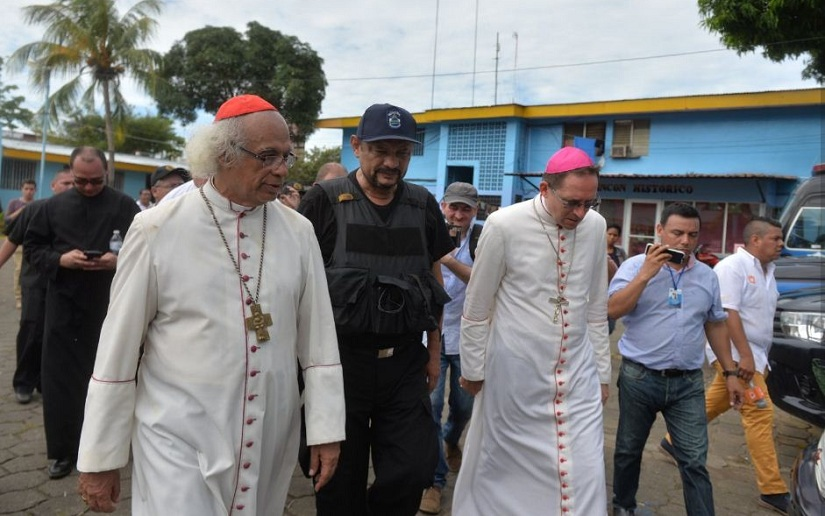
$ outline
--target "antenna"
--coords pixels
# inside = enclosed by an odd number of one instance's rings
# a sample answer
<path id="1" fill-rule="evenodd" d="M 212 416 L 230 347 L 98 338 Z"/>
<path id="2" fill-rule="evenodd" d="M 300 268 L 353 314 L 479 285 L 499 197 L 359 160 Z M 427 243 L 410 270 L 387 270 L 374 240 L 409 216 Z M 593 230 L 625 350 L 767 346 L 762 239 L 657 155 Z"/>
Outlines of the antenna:
<path id="1" fill-rule="evenodd" d="M 499 32 L 497 32 L 496 37 L 496 41 L 495 64 L 495 73 L 494 78 L 495 76 L 494 97 L 494 105 L 497 105 L 498 76 L 499 54 L 500 50 L 499 37 Z"/>

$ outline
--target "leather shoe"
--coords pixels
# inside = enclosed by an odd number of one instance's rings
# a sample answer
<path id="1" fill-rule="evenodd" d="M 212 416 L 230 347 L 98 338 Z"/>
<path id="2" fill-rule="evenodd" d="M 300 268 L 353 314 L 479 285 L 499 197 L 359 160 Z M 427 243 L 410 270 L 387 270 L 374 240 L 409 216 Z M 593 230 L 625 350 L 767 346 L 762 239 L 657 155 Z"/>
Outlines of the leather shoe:
<path id="1" fill-rule="evenodd" d="M 59 459 L 54 461 L 49 465 L 48 470 L 48 474 L 50 479 L 59 479 L 64 477 L 70 474 L 72 470 L 72 461 L 69 459 Z"/>
<path id="2" fill-rule="evenodd" d="M 19 388 L 15 390 L 15 395 L 16 399 L 19 404 L 29 404 L 32 400 L 32 392 L 23 389 Z"/>
<path id="3" fill-rule="evenodd" d="M 461 466 L 463 456 L 461 448 L 457 445 L 454 445 L 449 443 L 445 443 L 445 460 L 448 466 L 449 471 L 454 473 L 458 472 Z"/>
<path id="4" fill-rule="evenodd" d="M 441 507 L 441 503 L 442 489 L 439 487 L 433 486 L 424 491 L 420 504 L 419 511 L 426 514 L 439 514 Z"/>

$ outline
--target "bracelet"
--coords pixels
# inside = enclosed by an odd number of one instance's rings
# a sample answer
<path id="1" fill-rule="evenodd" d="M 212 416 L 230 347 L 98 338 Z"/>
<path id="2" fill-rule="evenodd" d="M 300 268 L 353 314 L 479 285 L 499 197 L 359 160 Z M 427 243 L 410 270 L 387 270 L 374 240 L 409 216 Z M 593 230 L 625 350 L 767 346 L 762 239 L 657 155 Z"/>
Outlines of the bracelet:
<path id="1" fill-rule="evenodd" d="M 738 370 L 724 370 L 722 374 L 727 380 L 727 378 L 732 376 L 736 377 L 740 374 Z"/>

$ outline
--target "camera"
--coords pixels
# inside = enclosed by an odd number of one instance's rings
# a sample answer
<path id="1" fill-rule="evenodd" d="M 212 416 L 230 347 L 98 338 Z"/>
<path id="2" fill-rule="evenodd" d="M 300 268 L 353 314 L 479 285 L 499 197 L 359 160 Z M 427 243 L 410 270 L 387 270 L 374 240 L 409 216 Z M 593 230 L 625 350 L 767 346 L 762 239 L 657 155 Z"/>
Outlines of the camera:
<path id="1" fill-rule="evenodd" d="M 686 258 L 686 254 L 679 250 L 667 248 L 666 252 L 670 255 L 669 261 L 675 264 L 681 264 L 685 262 Z M 650 250 L 654 244 L 652 243 L 648 243 L 645 248 L 645 254 L 649 254 Z"/>
<path id="2" fill-rule="evenodd" d="M 452 240 L 455 247 L 460 247 L 462 239 L 462 230 L 461 226 L 451 224 L 447 223 L 448 232 Z"/>

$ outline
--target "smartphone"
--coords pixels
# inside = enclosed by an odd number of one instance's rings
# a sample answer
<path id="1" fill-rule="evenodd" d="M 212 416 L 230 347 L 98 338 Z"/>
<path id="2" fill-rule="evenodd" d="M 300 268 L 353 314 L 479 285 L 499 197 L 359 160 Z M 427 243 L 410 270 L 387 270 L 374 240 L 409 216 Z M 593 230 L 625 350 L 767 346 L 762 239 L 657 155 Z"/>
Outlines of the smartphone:
<path id="1" fill-rule="evenodd" d="M 86 259 L 90 259 L 99 258 L 104 254 L 100 251 L 96 250 L 85 250 L 84 253 L 86 257 Z"/>
<path id="2" fill-rule="evenodd" d="M 682 264 L 686 258 L 686 254 L 682 251 L 677 250 L 668 248 L 667 252 L 670 256 L 669 261 L 675 264 Z M 654 244 L 648 243 L 645 249 L 645 254 L 649 253 Z"/>

